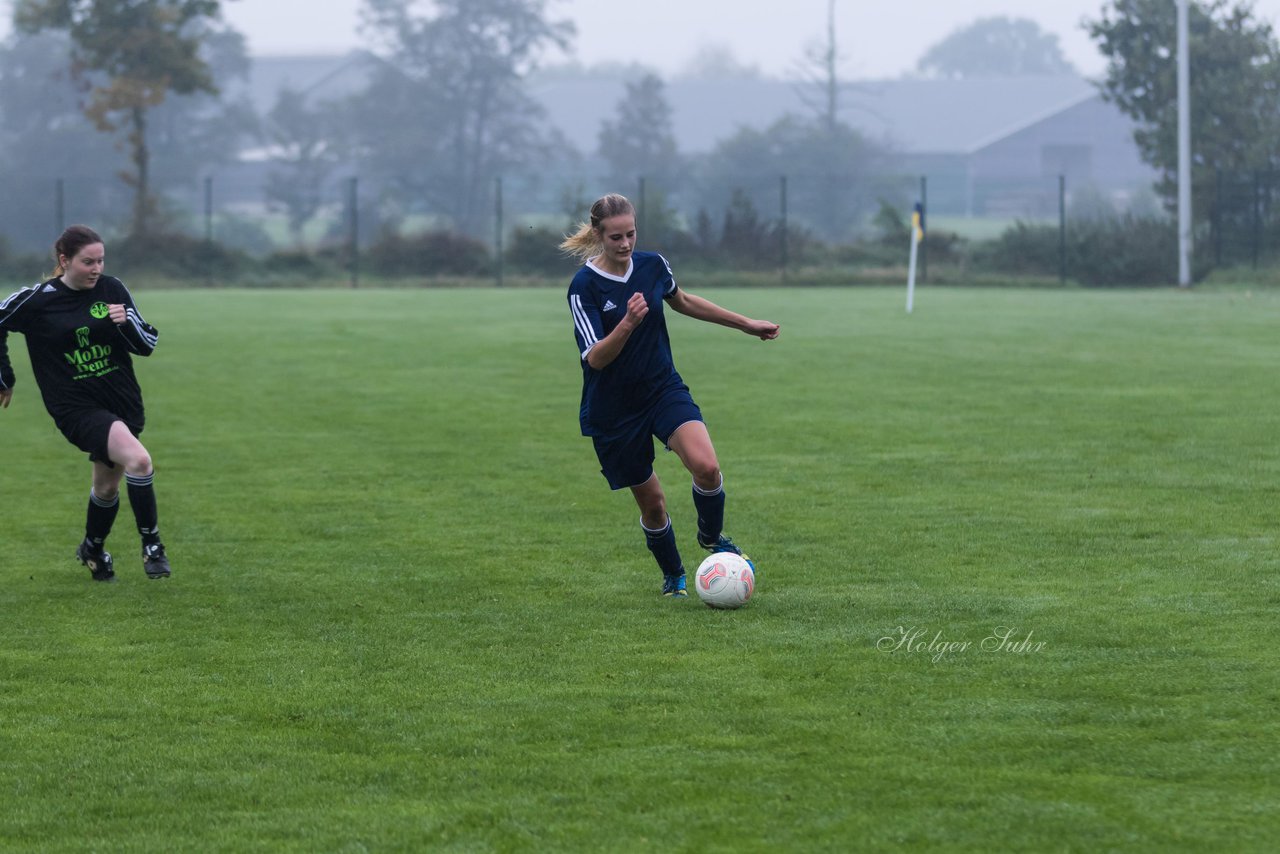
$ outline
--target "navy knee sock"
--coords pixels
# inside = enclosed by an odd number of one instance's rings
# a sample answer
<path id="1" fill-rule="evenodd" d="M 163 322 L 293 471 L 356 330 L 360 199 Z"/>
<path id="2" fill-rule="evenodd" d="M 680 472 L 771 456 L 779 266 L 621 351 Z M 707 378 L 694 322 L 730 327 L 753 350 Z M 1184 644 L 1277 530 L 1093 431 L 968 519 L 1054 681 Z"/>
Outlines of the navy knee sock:
<path id="1" fill-rule="evenodd" d="M 721 475 L 720 482 L 714 490 L 702 490 L 695 481 L 692 487 L 693 502 L 698 515 L 698 539 L 700 543 L 711 544 L 717 542 L 723 531 L 725 500 L 723 485 L 723 475 Z"/>
<path id="2" fill-rule="evenodd" d="M 665 576 L 673 576 L 683 575 L 684 571 L 670 518 L 668 517 L 666 526 L 659 530 L 652 530 L 645 527 L 642 520 L 641 526 L 644 531 L 647 545 Z"/>

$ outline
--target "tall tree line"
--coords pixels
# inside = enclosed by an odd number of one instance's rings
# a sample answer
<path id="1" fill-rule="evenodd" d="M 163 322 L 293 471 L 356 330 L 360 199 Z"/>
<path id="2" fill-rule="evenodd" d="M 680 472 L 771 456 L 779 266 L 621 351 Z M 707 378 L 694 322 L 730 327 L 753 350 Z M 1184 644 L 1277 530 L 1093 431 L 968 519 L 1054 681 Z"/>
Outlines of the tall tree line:
<path id="1" fill-rule="evenodd" d="M 836 238 L 876 205 L 865 181 L 887 154 L 842 120 L 841 100 L 851 89 L 839 76 L 834 2 L 827 4 L 826 41 L 809 52 L 797 111 L 769 127 L 735 128 L 707 156 L 689 157 L 679 150 L 661 77 L 640 69 L 622 84 L 615 113 L 603 120 L 593 152 L 550 129 L 527 83 L 545 59 L 568 52 L 575 32 L 571 23 L 553 18 L 549 0 L 363 0 L 362 26 L 368 45 L 365 86 L 353 97 L 319 102 L 315 93 L 289 91 L 262 117 L 224 94 L 247 67 L 243 39 L 222 22 L 219 0 L 17 0 L 13 8 L 18 34 L 0 46 L 0 164 L 9 176 L 117 172 L 132 195 L 125 223 L 134 234 L 155 228 L 163 189 L 233 159 L 250 141 L 268 147 L 273 163 L 266 196 L 287 215 L 296 240 L 324 203 L 328 186 L 342 170 L 373 178 L 373 204 L 389 229 L 417 216 L 441 228 L 482 236 L 491 227 L 496 180 L 517 175 L 532 185 L 561 164 L 558 176 L 576 167 L 583 181 L 562 189 L 578 203 L 582 184 L 635 193 L 637 177 L 648 177 L 648 210 L 662 226 L 703 233 L 711 212 L 732 210 L 734 223 L 768 221 L 748 209 L 771 205 L 782 175 L 812 180 L 792 187 L 794 208 L 815 212 L 803 226 Z M 1279 77 L 1275 36 L 1242 1 L 1193 2 L 1192 52 L 1198 189 L 1203 193 L 1214 169 L 1274 169 Z M 1165 171 L 1168 193 L 1173 160 L 1173 16 L 1166 0 L 1114 0 L 1088 28 L 1109 62 L 1102 92 L 1141 124 L 1137 141 L 1147 161 Z M 967 65 L 978 42 L 984 69 L 1004 50 L 1003 68 L 1061 71 L 1064 65 L 1055 42 L 1022 21 L 981 21 L 926 52 L 921 68 L 939 76 L 980 73 Z"/>
<path id="2" fill-rule="evenodd" d="M 1202 201 L 1214 199 L 1216 175 L 1221 171 L 1239 173 L 1274 172 L 1280 165 L 1280 48 L 1270 25 L 1256 18 L 1251 3 L 1230 0 L 1189 3 L 1189 39 L 1194 196 Z M 1100 86 L 1104 95 L 1138 123 L 1135 140 L 1144 159 L 1161 173 L 1158 189 L 1172 210 L 1176 199 L 1177 153 L 1177 40 L 1174 4 L 1163 0 L 1115 0 L 1087 27 L 1109 64 Z M 1212 207 L 1203 203 L 1192 206 L 1200 219 L 1209 216 Z"/>

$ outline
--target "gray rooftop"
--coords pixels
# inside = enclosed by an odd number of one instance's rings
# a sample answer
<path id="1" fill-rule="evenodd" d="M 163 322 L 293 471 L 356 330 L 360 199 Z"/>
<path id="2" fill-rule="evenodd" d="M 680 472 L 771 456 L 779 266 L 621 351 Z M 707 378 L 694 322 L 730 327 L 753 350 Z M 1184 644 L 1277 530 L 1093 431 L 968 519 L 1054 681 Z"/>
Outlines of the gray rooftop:
<path id="1" fill-rule="evenodd" d="M 1074 75 L 999 79 L 953 80 L 910 79 L 845 83 L 840 96 L 841 119 L 872 138 L 892 145 L 898 151 L 916 154 L 966 154 L 1099 95 L 1092 83 Z M 804 115 L 810 112 L 802 84 L 767 78 L 697 80 L 676 78 L 665 83 L 680 151 L 687 154 L 705 152 L 743 127 L 764 129 L 788 113 Z M 601 123 L 616 118 L 619 101 L 625 94 L 626 77 L 600 75 L 580 77 L 558 73 L 533 78 L 528 90 L 544 107 L 550 121 L 584 153 L 594 152 Z M 277 93 L 286 87 L 322 99 L 357 93 L 367 80 L 370 64 L 380 61 L 364 51 L 341 56 L 258 57 L 254 60 L 248 94 L 262 112 L 272 107 Z"/>

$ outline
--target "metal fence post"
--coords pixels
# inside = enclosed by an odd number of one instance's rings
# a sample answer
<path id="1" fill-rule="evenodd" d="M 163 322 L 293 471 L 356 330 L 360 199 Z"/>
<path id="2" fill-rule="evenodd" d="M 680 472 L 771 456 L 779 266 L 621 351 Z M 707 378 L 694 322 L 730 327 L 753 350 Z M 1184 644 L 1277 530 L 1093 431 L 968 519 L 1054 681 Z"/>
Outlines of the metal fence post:
<path id="1" fill-rule="evenodd" d="M 788 268 L 788 234 L 789 230 L 788 219 L 788 180 L 786 175 L 781 175 L 780 180 L 780 255 L 781 277 L 783 282 L 787 282 Z"/>
<path id="2" fill-rule="evenodd" d="M 640 176 L 638 180 L 637 215 L 637 231 L 643 237 L 646 233 L 646 180 L 644 176 Z"/>
<path id="3" fill-rule="evenodd" d="M 1256 270 L 1259 264 L 1261 236 L 1261 178 L 1259 173 L 1255 172 L 1253 184 L 1252 237 L 1252 267 Z"/>
<path id="4" fill-rule="evenodd" d="M 359 287 L 359 225 L 358 200 L 358 177 L 351 177 L 348 181 L 348 197 L 347 201 L 348 213 L 348 244 L 350 285 L 354 289 Z"/>
<path id="5" fill-rule="evenodd" d="M 205 229 L 205 239 L 207 243 L 213 244 L 213 180 L 211 176 L 206 176 L 204 180 L 204 207 Z"/>
<path id="6" fill-rule="evenodd" d="M 1061 173 L 1058 177 L 1058 202 L 1059 224 L 1059 276 L 1061 284 L 1065 284 L 1067 275 L 1066 270 L 1066 259 L 1067 255 L 1066 240 L 1066 176 Z"/>
<path id="7" fill-rule="evenodd" d="M 1223 194 L 1223 178 L 1221 166 L 1215 168 L 1215 199 L 1212 220 L 1212 226 L 1214 246 L 1214 267 L 1222 267 L 1222 251 L 1223 207 L 1224 203 Z"/>
<path id="8" fill-rule="evenodd" d="M 495 252 L 496 286 L 502 288 L 504 283 L 504 250 L 503 245 L 504 217 L 503 180 L 500 176 L 495 179 Z"/>
<path id="9" fill-rule="evenodd" d="M 927 265 L 928 227 L 925 225 L 923 238 L 921 239 L 919 248 L 920 278 L 921 282 L 927 281 Z M 920 176 L 920 196 L 922 224 L 927 223 L 928 213 L 927 184 L 927 176 Z"/>

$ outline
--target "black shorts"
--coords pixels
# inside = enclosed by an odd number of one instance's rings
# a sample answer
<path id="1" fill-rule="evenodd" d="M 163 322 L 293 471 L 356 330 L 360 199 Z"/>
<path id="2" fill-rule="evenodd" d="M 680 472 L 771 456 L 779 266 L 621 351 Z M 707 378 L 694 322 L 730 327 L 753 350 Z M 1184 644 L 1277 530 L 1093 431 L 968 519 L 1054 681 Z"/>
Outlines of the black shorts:
<path id="1" fill-rule="evenodd" d="M 140 436 L 144 425 L 131 423 L 109 411 L 101 409 L 79 411 L 58 421 L 57 426 L 69 442 L 88 454 L 90 461 L 102 463 L 110 467 L 115 467 L 108 454 L 108 444 L 111 427 L 117 421 L 122 421 L 135 437 Z"/>

